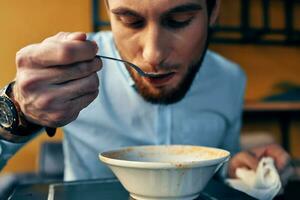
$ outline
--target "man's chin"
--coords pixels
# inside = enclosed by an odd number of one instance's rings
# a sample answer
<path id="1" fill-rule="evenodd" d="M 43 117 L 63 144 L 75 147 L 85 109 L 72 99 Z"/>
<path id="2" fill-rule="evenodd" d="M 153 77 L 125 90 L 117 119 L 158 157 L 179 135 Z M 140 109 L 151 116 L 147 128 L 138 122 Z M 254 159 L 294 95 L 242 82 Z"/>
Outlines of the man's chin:
<path id="1" fill-rule="evenodd" d="M 173 82 L 172 81 L 167 84 L 160 86 L 155 86 L 150 84 L 145 80 L 143 80 L 143 78 L 135 76 L 131 73 L 133 78 L 135 82 L 135 87 L 141 96 L 147 101 L 154 104 L 173 104 L 178 102 L 183 99 L 186 94 L 188 91 L 193 81 L 200 66 L 192 66 L 185 76 L 183 76 L 182 80 L 178 80 L 177 84 Z"/>
<path id="2" fill-rule="evenodd" d="M 186 93 L 182 94 L 177 90 L 179 89 L 173 89 L 167 88 L 167 86 L 158 88 L 152 89 L 139 89 L 138 91 L 141 96 L 147 101 L 154 104 L 170 104 L 175 103 L 181 100 L 185 95 L 185 94 Z"/>

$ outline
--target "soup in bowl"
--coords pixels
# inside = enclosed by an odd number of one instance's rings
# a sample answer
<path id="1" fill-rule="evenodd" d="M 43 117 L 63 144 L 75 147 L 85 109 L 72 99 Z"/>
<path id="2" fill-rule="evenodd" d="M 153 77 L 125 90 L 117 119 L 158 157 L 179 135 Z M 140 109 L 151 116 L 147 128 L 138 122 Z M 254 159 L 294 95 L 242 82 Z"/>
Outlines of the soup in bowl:
<path id="1" fill-rule="evenodd" d="M 124 148 L 101 153 L 99 157 L 102 162 L 109 166 L 121 183 L 130 194 L 131 197 L 138 200 L 156 200 L 160 199 L 169 200 L 191 200 L 197 198 L 210 179 L 223 164 L 228 161 L 230 154 L 228 151 L 216 148 L 200 146 L 176 145 L 162 145 L 158 146 L 137 146 Z"/>

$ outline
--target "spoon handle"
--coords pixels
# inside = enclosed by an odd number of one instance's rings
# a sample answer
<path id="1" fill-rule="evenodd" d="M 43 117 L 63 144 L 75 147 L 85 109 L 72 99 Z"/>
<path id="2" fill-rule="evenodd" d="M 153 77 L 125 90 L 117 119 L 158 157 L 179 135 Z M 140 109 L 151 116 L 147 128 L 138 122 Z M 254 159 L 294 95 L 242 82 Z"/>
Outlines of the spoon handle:
<path id="1" fill-rule="evenodd" d="M 137 66 L 132 63 L 131 63 L 127 61 L 111 57 L 99 55 L 96 55 L 97 58 L 109 59 L 112 60 L 122 62 L 127 64 L 131 67 L 135 69 L 139 75 L 147 77 L 147 74 L 143 71 Z"/>

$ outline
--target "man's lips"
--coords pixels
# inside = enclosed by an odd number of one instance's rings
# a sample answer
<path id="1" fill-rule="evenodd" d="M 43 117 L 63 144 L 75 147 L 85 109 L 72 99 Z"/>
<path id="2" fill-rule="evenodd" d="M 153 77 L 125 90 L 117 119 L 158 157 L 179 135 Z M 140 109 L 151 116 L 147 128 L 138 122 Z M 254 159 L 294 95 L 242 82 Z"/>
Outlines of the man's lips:
<path id="1" fill-rule="evenodd" d="M 174 72 L 169 72 L 171 73 L 158 74 L 154 77 L 150 77 L 144 78 L 152 85 L 157 86 L 161 86 L 165 84 L 170 80 L 173 78 L 176 73 Z"/>

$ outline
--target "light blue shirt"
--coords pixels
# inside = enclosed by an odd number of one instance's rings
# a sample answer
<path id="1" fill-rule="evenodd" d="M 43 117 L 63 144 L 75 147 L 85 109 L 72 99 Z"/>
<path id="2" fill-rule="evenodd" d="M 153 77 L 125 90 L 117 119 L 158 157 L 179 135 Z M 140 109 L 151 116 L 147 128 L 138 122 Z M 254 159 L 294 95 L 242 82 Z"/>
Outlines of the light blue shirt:
<path id="1" fill-rule="evenodd" d="M 75 180 L 113 177 L 112 172 L 98 160 L 98 153 L 126 146 L 141 145 L 177 144 L 202 145 L 227 149 L 233 154 L 239 151 L 239 137 L 241 122 L 241 115 L 246 78 L 242 70 L 235 64 L 229 61 L 212 51 L 208 51 L 201 67 L 190 89 L 184 98 L 175 104 L 167 105 L 152 104 L 144 100 L 134 88 L 134 83 L 123 63 L 103 59 L 103 69 L 98 73 L 100 80 L 100 94 L 88 107 L 83 110 L 75 121 L 64 127 L 64 137 L 63 141 L 65 161 L 65 180 Z M 115 46 L 111 32 L 100 32 L 89 36 L 90 40 L 95 40 L 99 46 L 99 54 L 119 58 L 121 58 Z M 2 146 L 1 158 L 3 163 L 17 150 L 16 145 L 1 141 L 0 146 Z"/>

